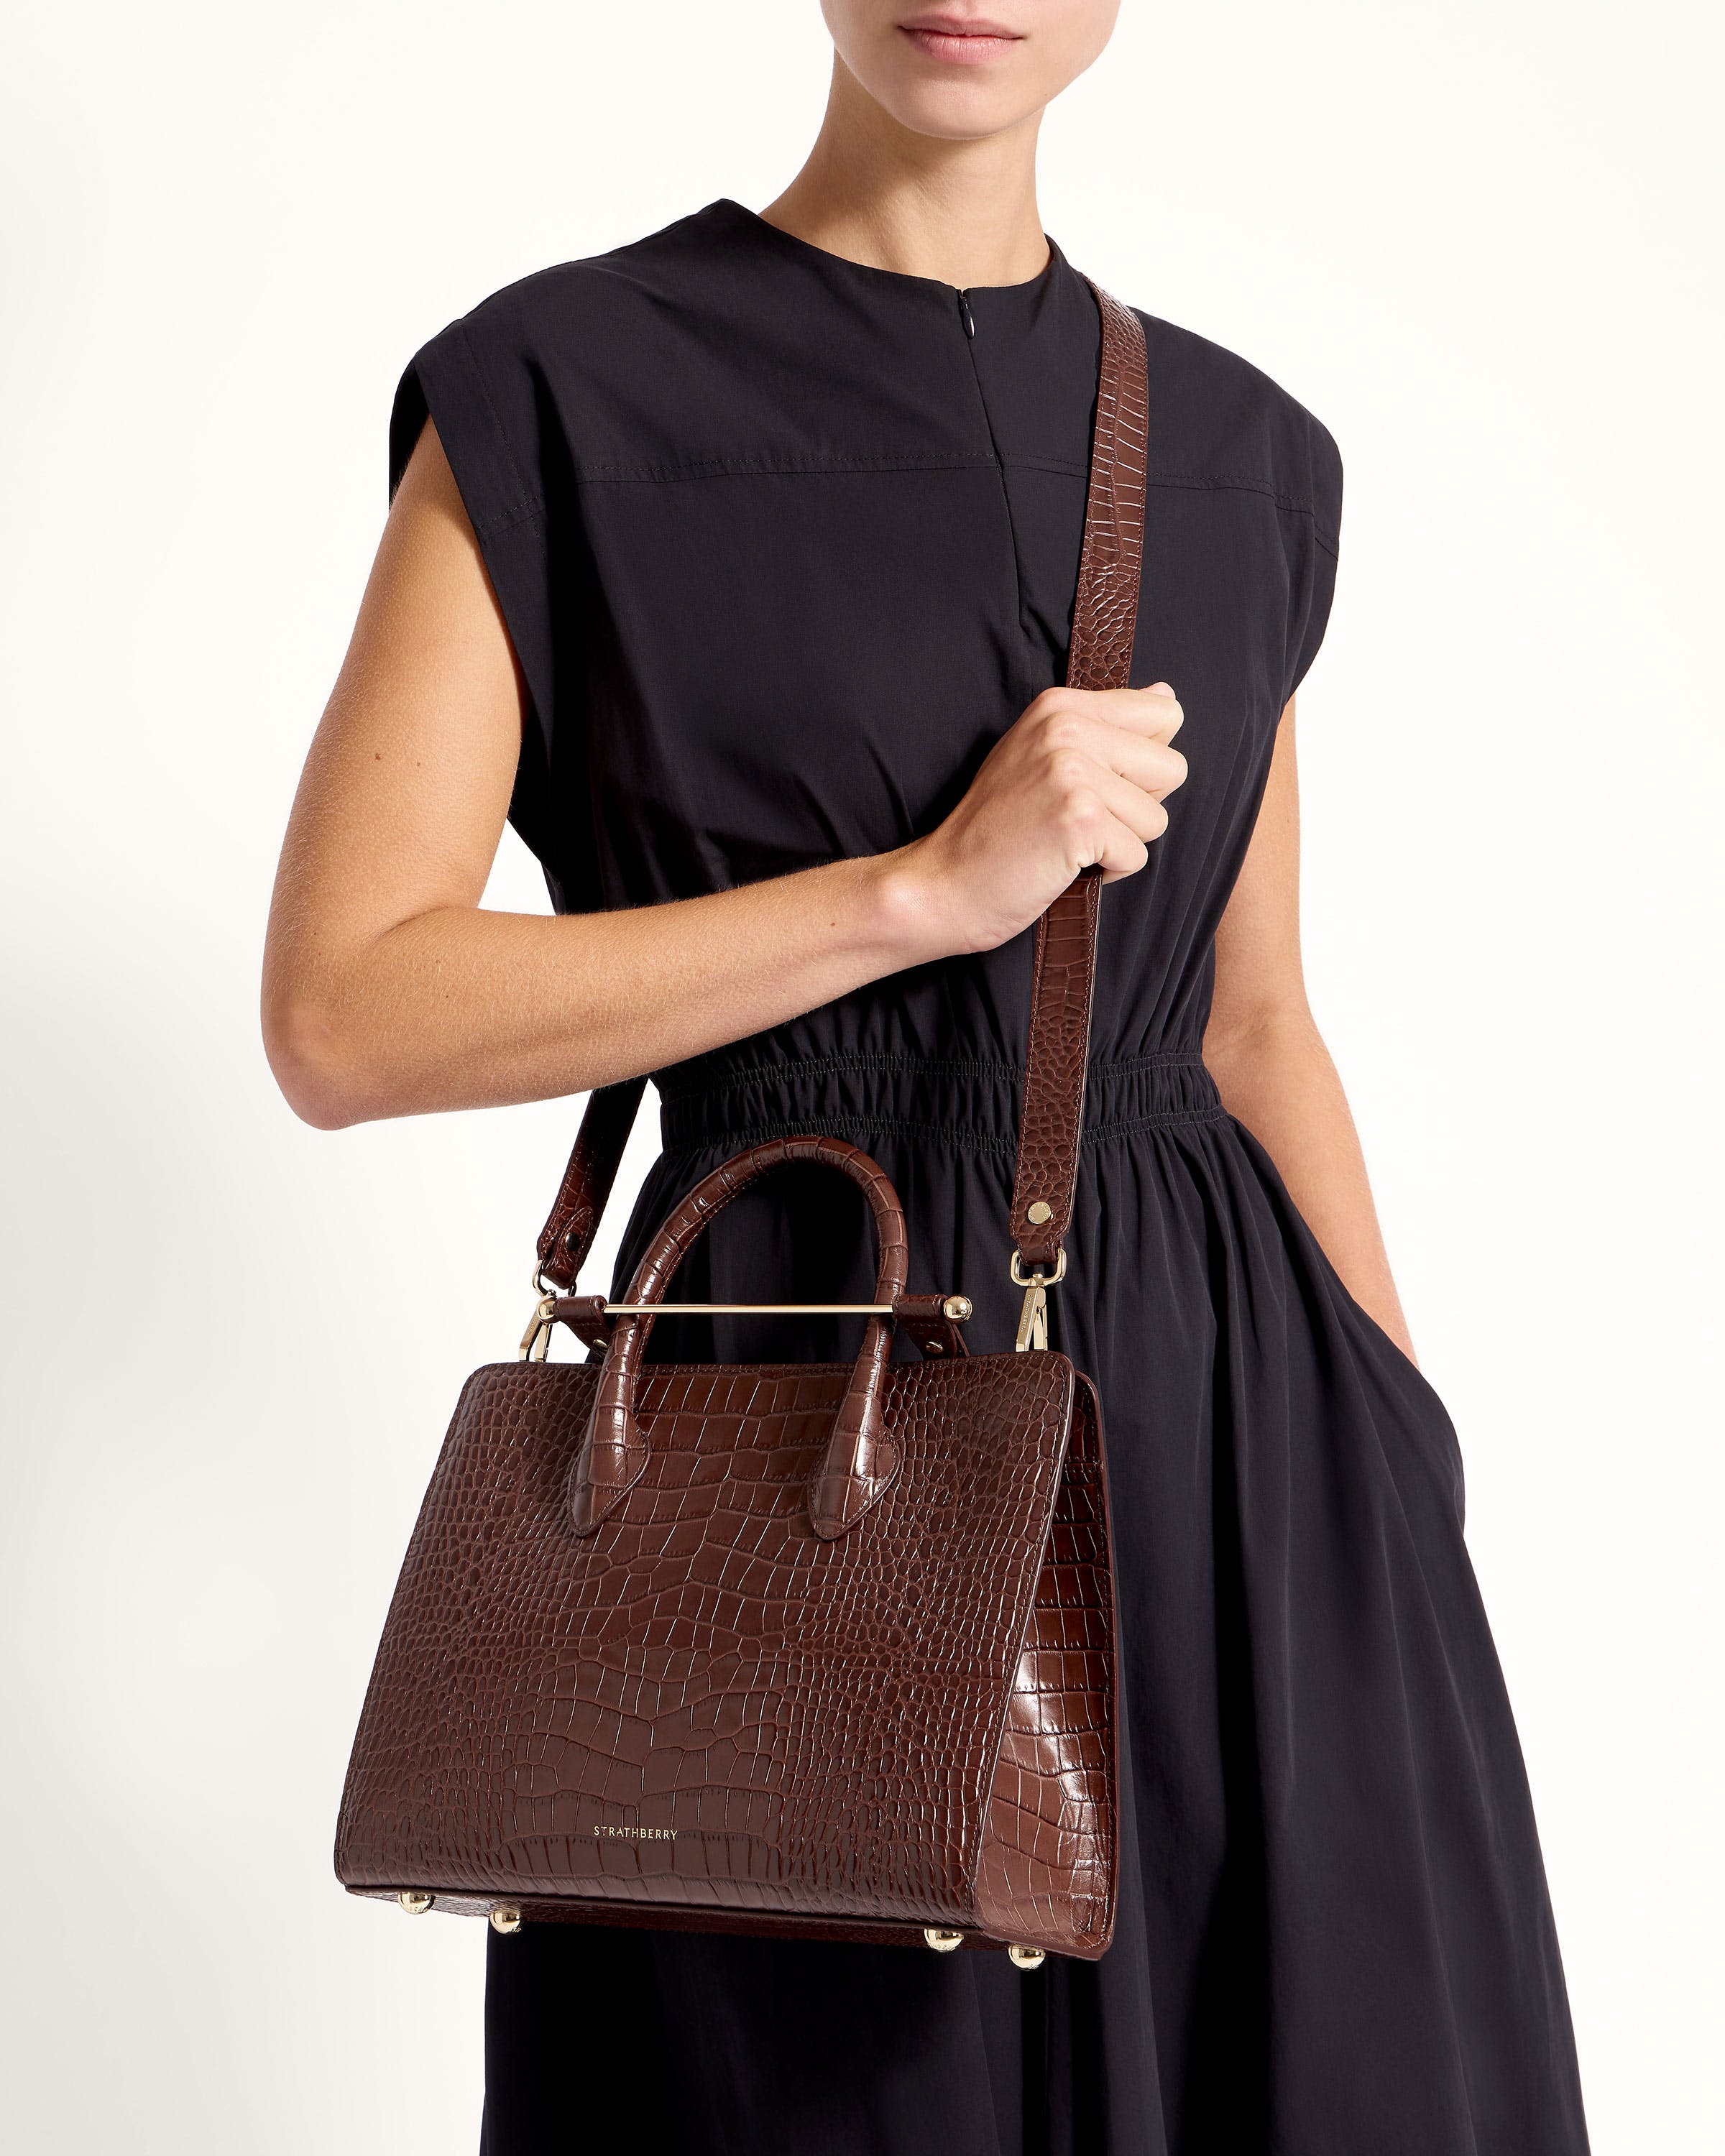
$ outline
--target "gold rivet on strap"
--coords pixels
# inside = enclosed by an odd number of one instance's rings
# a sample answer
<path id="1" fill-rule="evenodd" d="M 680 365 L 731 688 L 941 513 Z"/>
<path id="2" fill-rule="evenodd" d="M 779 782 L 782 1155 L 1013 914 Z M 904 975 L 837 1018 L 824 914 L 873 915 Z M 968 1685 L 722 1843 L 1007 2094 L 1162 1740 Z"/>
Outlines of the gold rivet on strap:
<path id="1" fill-rule="evenodd" d="M 1037 1199 L 1028 1206 L 1026 1218 L 1029 1223 L 1038 1225 L 1047 1224 L 1053 1218 L 1053 1209 L 1047 1200 Z"/>
<path id="2" fill-rule="evenodd" d="M 963 1322 L 973 1317 L 973 1306 L 971 1298 L 962 1295 L 951 1295 L 943 1299 L 942 1308 L 943 1314 L 947 1319 L 956 1322 Z"/>

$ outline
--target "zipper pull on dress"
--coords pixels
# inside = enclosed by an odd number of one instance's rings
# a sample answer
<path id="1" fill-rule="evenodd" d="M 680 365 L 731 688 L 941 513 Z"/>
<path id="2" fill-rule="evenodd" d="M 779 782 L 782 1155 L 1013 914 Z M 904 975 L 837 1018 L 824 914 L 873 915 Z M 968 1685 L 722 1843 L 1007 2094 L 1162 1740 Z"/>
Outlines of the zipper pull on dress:
<path id="1" fill-rule="evenodd" d="M 967 336 L 973 339 L 975 336 L 975 323 L 968 304 L 968 293 L 963 290 L 958 290 L 957 295 L 960 316 Z"/>

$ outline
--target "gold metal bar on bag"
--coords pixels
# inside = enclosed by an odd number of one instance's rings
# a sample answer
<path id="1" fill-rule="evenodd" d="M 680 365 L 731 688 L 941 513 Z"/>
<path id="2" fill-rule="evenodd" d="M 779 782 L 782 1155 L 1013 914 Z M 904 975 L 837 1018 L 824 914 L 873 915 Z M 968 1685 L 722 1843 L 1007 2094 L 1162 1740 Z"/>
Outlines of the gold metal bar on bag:
<path id="1" fill-rule="evenodd" d="M 893 1316 L 891 1304 L 767 1302 L 660 1302 L 622 1303 L 607 1301 L 603 1306 L 604 1315 L 715 1314 L 853 1314 Z"/>
<path id="2" fill-rule="evenodd" d="M 891 1303 L 761 1302 L 606 1302 L 600 1306 L 605 1316 L 711 1314 L 785 1314 L 896 1316 Z M 547 1361 L 556 1322 L 556 1295 L 547 1291 L 537 1300 L 518 1350 L 519 1360 Z M 970 1298 L 954 1294 L 942 1299 L 941 1314 L 951 1322 L 963 1323 L 973 1313 Z"/>

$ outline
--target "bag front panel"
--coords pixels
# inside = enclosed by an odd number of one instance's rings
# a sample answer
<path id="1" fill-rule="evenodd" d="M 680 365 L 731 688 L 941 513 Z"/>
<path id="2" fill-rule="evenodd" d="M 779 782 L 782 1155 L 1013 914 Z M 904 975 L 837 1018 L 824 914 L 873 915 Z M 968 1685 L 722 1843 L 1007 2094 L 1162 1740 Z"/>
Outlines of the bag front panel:
<path id="1" fill-rule="evenodd" d="M 892 1368 L 886 1414 L 903 1460 L 893 1486 L 855 1529 L 827 1543 L 809 1525 L 808 1490 L 851 1370 L 849 1365 L 649 1366 L 638 1401 L 649 1464 L 614 1517 L 586 1538 L 571 1531 L 568 1489 L 599 1373 L 593 1365 L 508 1364 L 478 1371 L 465 1389 L 411 1543 L 368 1692 L 342 1809 L 336 1870 L 348 1885 L 520 1897 L 551 1895 L 786 1916 L 965 1924 L 1007 1701 L 1029 1620 L 1071 1419 L 1074 1377 L 1064 1357 L 1042 1354 Z"/>

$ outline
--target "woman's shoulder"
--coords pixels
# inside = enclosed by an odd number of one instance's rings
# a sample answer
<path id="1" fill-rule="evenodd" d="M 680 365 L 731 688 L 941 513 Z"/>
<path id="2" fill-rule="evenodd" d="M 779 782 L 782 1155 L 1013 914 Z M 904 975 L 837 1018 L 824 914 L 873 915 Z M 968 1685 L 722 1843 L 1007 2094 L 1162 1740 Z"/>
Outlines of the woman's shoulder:
<path id="1" fill-rule="evenodd" d="M 1319 537 L 1333 550 L 1340 519 L 1343 466 L 1336 440 L 1323 423 L 1268 372 L 1235 352 L 1187 328 L 1137 310 L 1146 331 L 1150 385 L 1150 477 L 1155 484 L 1254 490 L 1269 495 L 1281 509 L 1310 516 Z"/>
<path id="2" fill-rule="evenodd" d="M 555 264 L 511 281 L 484 297 L 451 326 L 499 349 L 552 347 L 567 354 L 572 342 L 612 349 L 631 331 L 665 324 L 667 316 L 721 300 L 735 283 L 722 244 L 725 203 L 712 203 L 655 232 L 598 254 Z"/>
<path id="3" fill-rule="evenodd" d="M 608 252 L 547 267 L 500 287 L 435 334 L 413 355 L 398 388 L 391 429 L 391 485 L 395 485 L 427 413 L 434 419 L 477 529 L 481 512 L 506 518 L 538 511 L 577 467 L 592 476 L 650 456 L 690 394 L 691 331 L 711 322 L 725 297 L 710 208 Z"/>

